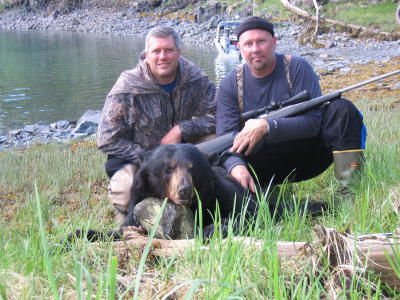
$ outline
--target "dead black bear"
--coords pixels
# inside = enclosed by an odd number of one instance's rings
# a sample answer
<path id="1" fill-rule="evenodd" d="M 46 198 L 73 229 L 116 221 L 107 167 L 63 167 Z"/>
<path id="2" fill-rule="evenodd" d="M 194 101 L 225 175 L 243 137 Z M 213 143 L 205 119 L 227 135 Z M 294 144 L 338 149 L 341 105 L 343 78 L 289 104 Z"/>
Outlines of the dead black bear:
<path id="1" fill-rule="evenodd" d="M 135 175 L 131 198 L 128 209 L 128 214 L 119 231 L 111 231 L 106 234 L 92 230 L 87 232 L 79 230 L 68 236 L 67 241 L 71 242 L 76 237 L 80 238 L 85 237 L 91 241 L 102 240 L 108 236 L 115 240 L 121 238 L 122 227 L 139 225 L 134 213 L 135 206 L 144 199 L 149 198 L 167 199 L 177 205 L 187 205 L 195 213 L 200 211 L 195 191 L 198 193 L 201 204 L 201 210 L 203 229 L 203 238 L 208 239 L 214 232 L 214 217 L 218 203 L 221 219 L 221 232 L 223 236 L 227 236 L 229 217 L 234 217 L 233 230 L 235 234 L 239 232 L 239 218 L 243 217 L 248 220 L 256 216 L 257 210 L 255 195 L 248 193 L 224 168 L 211 165 L 208 157 L 191 144 L 176 144 L 174 145 L 162 145 L 141 155 L 139 171 Z M 280 206 L 276 205 L 276 199 L 269 199 L 269 210 L 279 218 L 285 210 L 292 211 L 282 200 Z M 301 211 L 305 210 L 315 216 L 320 215 L 322 211 L 326 211 L 326 203 L 317 203 L 300 207 Z"/>
<path id="2" fill-rule="evenodd" d="M 191 144 L 176 144 L 174 145 L 162 145 L 143 154 L 140 160 L 140 168 L 135 176 L 131 199 L 128 209 L 128 214 L 122 226 L 138 225 L 134 212 L 134 208 L 141 200 L 151 197 L 162 199 L 167 199 L 177 205 L 188 205 L 193 212 L 198 212 L 199 207 L 195 189 L 201 202 L 201 210 L 203 229 L 203 237 L 208 238 L 214 233 L 213 219 L 218 203 L 221 219 L 222 236 L 227 234 L 227 225 L 229 217 L 237 217 L 243 213 L 245 218 L 250 218 L 256 215 L 256 203 L 251 195 L 247 193 L 240 184 L 221 167 L 211 165 L 207 157 Z M 238 221 L 234 225 L 234 231 L 238 231 Z M 246 210 L 242 211 L 245 206 Z"/>
<path id="3" fill-rule="evenodd" d="M 247 219 L 254 217 L 256 213 L 256 202 L 253 195 L 246 192 L 243 188 L 224 168 L 211 165 L 208 157 L 191 144 L 176 144 L 172 145 L 162 145 L 141 155 L 139 159 L 140 168 L 135 175 L 131 198 L 128 208 L 128 213 L 119 231 L 110 231 L 106 234 L 95 230 L 77 230 L 68 236 L 62 245 L 68 245 L 76 238 L 86 238 L 90 241 L 106 240 L 110 238 L 117 240 L 121 239 L 122 227 L 127 226 L 140 226 L 135 216 L 134 211 L 135 206 L 144 199 L 151 197 L 161 199 L 165 198 L 177 205 L 187 205 L 195 213 L 199 213 L 198 201 L 196 197 L 196 191 L 201 202 L 202 230 L 204 239 L 211 237 L 214 232 L 214 217 L 218 204 L 221 220 L 221 232 L 223 236 L 227 235 L 229 217 L 237 217 L 233 225 L 234 233 L 238 233 L 240 215 Z M 246 209 L 242 211 L 244 205 Z"/>

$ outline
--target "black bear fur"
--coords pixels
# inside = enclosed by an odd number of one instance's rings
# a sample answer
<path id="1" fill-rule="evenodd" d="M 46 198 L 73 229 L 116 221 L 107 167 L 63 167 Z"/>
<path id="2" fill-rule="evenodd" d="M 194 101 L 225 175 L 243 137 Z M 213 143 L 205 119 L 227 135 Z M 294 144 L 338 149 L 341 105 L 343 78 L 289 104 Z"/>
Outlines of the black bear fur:
<path id="1" fill-rule="evenodd" d="M 245 206 L 244 217 L 248 219 L 256 215 L 256 203 L 252 194 L 248 193 L 224 168 L 211 165 L 208 157 L 191 144 L 176 144 L 172 145 L 162 145 L 150 151 L 145 152 L 140 158 L 140 168 L 135 176 L 131 199 L 128 209 L 128 214 L 122 226 L 139 225 L 133 213 L 135 205 L 144 199 L 150 197 L 162 199 L 168 198 L 176 204 L 188 205 L 194 213 L 199 212 L 198 202 L 196 198 L 195 189 L 201 202 L 201 211 L 204 237 L 210 237 L 214 231 L 213 218 L 218 204 L 221 218 L 222 234 L 227 235 L 227 223 L 229 217 L 238 217 L 242 214 L 242 210 Z M 182 180 L 175 186 L 171 187 L 171 176 L 180 167 Z M 167 192 L 171 189 L 181 191 L 175 193 Z M 236 221 L 234 228 L 237 233 L 238 226 Z M 180 193 L 184 199 L 179 199 Z"/>

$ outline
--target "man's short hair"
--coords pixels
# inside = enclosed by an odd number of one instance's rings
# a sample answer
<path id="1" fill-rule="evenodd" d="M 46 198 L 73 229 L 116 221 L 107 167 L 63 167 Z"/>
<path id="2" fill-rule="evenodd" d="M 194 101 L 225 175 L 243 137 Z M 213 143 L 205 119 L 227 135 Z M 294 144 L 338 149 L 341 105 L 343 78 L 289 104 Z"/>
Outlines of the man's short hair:
<path id="1" fill-rule="evenodd" d="M 149 51 L 148 50 L 149 42 L 150 38 L 154 37 L 157 38 L 167 38 L 171 36 L 173 37 L 175 44 L 176 48 L 180 51 L 182 47 L 182 43 L 181 40 L 179 36 L 172 27 L 166 26 L 158 26 L 153 28 L 148 32 L 146 36 L 145 47 L 145 52 Z"/>
<path id="2" fill-rule="evenodd" d="M 248 30 L 257 29 L 265 30 L 269 32 L 273 37 L 274 35 L 274 28 L 272 23 L 265 19 L 260 17 L 256 17 L 254 16 L 248 18 L 241 23 L 238 27 L 236 33 L 238 41 L 240 36 L 243 32 L 244 32 Z"/>

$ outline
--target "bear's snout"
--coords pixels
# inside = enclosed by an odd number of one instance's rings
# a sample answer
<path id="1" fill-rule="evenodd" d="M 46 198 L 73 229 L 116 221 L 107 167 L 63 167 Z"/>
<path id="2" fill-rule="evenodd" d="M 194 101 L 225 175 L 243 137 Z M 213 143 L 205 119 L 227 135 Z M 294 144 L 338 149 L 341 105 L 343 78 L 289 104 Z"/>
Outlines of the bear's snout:
<path id="1" fill-rule="evenodd" d="M 167 187 L 167 192 L 168 198 L 174 203 L 178 205 L 189 205 L 193 197 L 193 180 L 190 171 L 185 167 L 176 167 L 174 170 Z"/>
<path id="2" fill-rule="evenodd" d="M 190 200 L 192 192 L 192 185 L 188 182 L 184 182 L 178 186 L 178 194 L 181 199 L 188 199 Z"/>

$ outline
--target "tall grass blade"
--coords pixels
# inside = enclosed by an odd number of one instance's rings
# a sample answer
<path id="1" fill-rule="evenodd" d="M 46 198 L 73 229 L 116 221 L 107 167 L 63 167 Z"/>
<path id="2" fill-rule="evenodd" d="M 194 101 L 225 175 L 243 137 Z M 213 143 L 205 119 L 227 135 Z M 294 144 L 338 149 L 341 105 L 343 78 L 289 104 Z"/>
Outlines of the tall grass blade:
<path id="1" fill-rule="evenodd" d="M 76 287 L 77 295 L 77 299 L 80 300 L 82 299 L 82 264 L 78 261 L 75 266 Z M 76 262 L 77 260 L 77 258 L 74 252 L 74 258 Z"/>
<path id="2" fill-rule="evenodd" d="M 93 290 L 93 282 L 90 274 L 88 270 L 81 264 L 80 264 L 86 278 L 87 284 L 87 294 L 86 299 L 89 300 L 93 298 L 92 296 Z"/>
<path id="3" fill-rule="evenodd" d="M 102 277 L 101 280 L 99 280 L 97 287 L 96 300 L 99 300 L 103 299 L 103 285 L 104 281 Z"/>
<path id="4" fill-rule="evenodd" d="M 118 262 L 117 257 L 113 256 L 110 258 L 109 267 L 108 276 L 110 292 L 109 295 L 109 299 L 113 300 L 114 298 L 115 300 L 116 288 L 117 280 L 116 282 L 117 272 L 117 264 Z"/>
<path id="5" fill-rule="evenodd" d="M 54 299 L 61 299 L 58 293 L 58 289 L 56 284 L 56 280 L 54 275 L 49 253 L 48 246 L 43 219 L 41 206 L 41 202 L 36 182 L 35 182 L 34 186 L 36 202 L 38 220 L 39 222 L 39 234 L 40 232 L 41 243 L 44 259 L 45 268 L 47 272 L 47 275 L 51 285 L 51 289 L 53 293 Z"/>
<path id="6" fill-rule="evenodd" d="M 187 293 L 186 294 L 184 300 L 194 299 L 192 297 L 194 293 L 203 282 L 205 282 L 206 281 L 202 279 L 198 279 L 194 281 L 191 287 Z"/>

